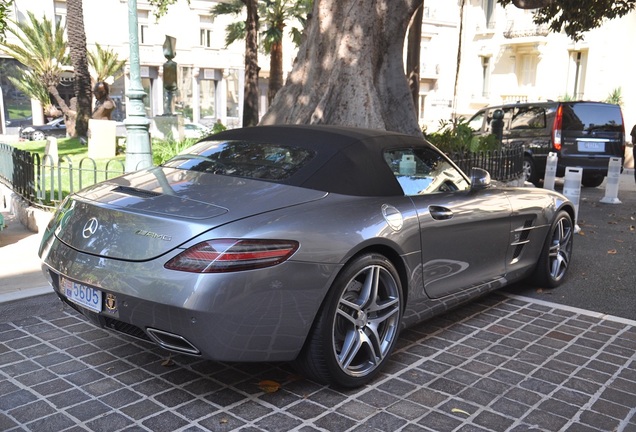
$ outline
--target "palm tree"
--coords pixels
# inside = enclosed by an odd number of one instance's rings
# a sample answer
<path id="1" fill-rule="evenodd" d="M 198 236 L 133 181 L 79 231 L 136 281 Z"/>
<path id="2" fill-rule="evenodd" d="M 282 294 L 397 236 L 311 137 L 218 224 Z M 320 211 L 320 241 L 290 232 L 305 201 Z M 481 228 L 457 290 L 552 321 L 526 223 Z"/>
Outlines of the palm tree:
<path id="1" fill-rule="evenodd" d="M 312 7 L 313 0 L 267 0 L 259 3 L 258 13 L 265 28 L 262 32 L 261 46 L 266 54 L 270 55 L 270 75 L 268 93 L 268 98 L 270 102 L 283 84 L 283 51 L 282 42 L 285 28 L 288 22 L 294 20 L 300 24 L 300 28 L 294 26 L 289 30 L 294 42 L 298 47 L 300 43 L 302 32 L 306 22 L 306 18 Z M 220 3 L 211 9 L 212 16 L 227 15 L 241 16 L 245 3 L 241 0 L 233 0 L 227 3 Z M 246 33 L 245 22 L 241 21 L 230 24 L 226 28 L 226 47 L 235 41 L 245 39 Z"/>
<path id="2" fill-rule="evenodd" d="M 111 48 L 105 49 L 99 44 L 96 43 L 96 51 L 88 51 L 88 61 L 93 84 L 100 81 L 113 82 L 124 74 L 124 68 L 126 61 L 119 59 L 117 54 Z"/>
<path id="3" fill-rule="evenodd" d="M 76 111 L 62 109 L 67 119 L 72 121 L 67 121 L 67 132 L 69 129 L 69 123 L 75 123 L 74 128 L 69 131 L 72 136 L 86 137 L 88 134 L 88 123 L 91 113 L 91 104 L 92 100 L 91 85 L 91 79 L 88 67 L 86 43 L 86 37 L 84 27 L 82 0 L 67 0 L 67 20 L 68 42 L 71 60 L 73 64 L 74 82 L 74 91 L 77 102 L 76 105 Z"/>
<path id="4" fill-rule="evenodd" d="M 0 41 L 0 45 L 6 53 L 30 70 L 27 75 L 30 84 L 22 89 L 32 88 L 34 93 L 26 92 L 29 96 L 40 101 L 44 108 L 51 106 L 50 95 L 43 99 L 41 88 L 44 87 L 55 99 L 59 106 L 68 108 L 57 90 L 63 71 L 70 67 L 70 59 L 66 52 L 67 47 L 64 36 L 64 29 L 59 23 L 55 23 L 43 16 L 42 21 L 38 20 L 32 12 L 28 12 L 28 19 L 23 22 L 10 21 L 12 25 L 6 29 L 20 41 L 16 44 Z"/>

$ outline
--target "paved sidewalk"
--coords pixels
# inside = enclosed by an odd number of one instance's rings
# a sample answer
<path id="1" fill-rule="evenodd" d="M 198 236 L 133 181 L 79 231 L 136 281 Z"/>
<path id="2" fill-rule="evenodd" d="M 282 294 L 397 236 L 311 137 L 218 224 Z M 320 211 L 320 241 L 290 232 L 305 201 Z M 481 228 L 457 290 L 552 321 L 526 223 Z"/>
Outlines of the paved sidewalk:
<path id="1" fill-rule="evenodd" d="M 50 292 L 52 289 L 42 274 L 37 253 L 42 233 L 34 233 L 28 230 L 20 221 L 17 216 L 11 212 L 2 210 L 2 214 L 4 218 L 5 228 L 0 233 L 0 303 L 19 299 Z"/>
<path id="2" fill-rule="evenodd" d="M 71 309 L 56 301 L 53 295 L 41 296 L 45 312 L 7 321 L 0 319 L 0 430 L 5 431 L 266 431 L 565 431 L 577 432 L 602 431 L 636 432 L 636 323 L 528 299 L 495 294 L 405 331 L 385 373 L 370 385 L 353 391 L 322 386 L 298 377 L 287 364 L 230 364 L 206 361 L 179 355 L 171 358 L 154 346 L 93 327 Z M 5 305 L 0 305 L 0 317 L 6 317 Z"/>

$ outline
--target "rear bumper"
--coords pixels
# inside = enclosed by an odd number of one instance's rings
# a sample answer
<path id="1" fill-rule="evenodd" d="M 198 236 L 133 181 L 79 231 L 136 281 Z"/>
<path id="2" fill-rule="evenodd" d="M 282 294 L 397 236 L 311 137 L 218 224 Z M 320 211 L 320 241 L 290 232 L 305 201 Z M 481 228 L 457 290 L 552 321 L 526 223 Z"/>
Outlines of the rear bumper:
<path id="1" fill-rule="evenodd" d="M 272 268 L 221 275 L 201 275 L 165 270 L 162 264 L 170 258 L 163 257 L 160 263 L 135 263 L 103 259 L 75 251 L 54 238 L 44 250 L 43 270 L 59 297 L 97 325 L 155 343 L 169 350 L 220 361 L 286 361 L 294 359 L 302 347 L 315 316 L 338 268 L 334 266 L 292 262 L 287 262 Z M 102 311 L 98 313 L 71 302 L 60 287 L 60 276 L 102 290 Z"/>

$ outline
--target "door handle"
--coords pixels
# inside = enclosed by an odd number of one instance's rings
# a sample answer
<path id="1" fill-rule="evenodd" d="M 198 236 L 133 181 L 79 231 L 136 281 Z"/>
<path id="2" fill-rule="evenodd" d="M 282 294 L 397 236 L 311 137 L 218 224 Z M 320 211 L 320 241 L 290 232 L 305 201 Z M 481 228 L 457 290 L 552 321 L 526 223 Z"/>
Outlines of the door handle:
<path id="1" fill-rule="evenodd" d="M 453 212 L 449 209 L 444 207 L 438 206 L 429 206 L 429 211 L 434 220 L 447 220 L 452 218 L 453 216 Z"/>

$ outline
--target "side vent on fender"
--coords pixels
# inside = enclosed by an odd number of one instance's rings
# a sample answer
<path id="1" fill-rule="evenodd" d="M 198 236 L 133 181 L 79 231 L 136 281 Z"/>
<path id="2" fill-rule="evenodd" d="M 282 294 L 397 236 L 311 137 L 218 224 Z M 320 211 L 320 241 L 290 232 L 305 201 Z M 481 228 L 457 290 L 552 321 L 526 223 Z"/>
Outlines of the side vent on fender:
<path id="1" fill-rule="evenodd" d="M 525 245 L 529 243 L 529 235 L 531 231 L 535 228 L 533 225 L 534 219 L 530 219 L 525 221 L 524 225 L 522 227 L 516 228 L 513 232 L 514 241 L 510 244 L 515 247 L 511 262 L 511 264 L 516 263 L 521 255 Z"/>

